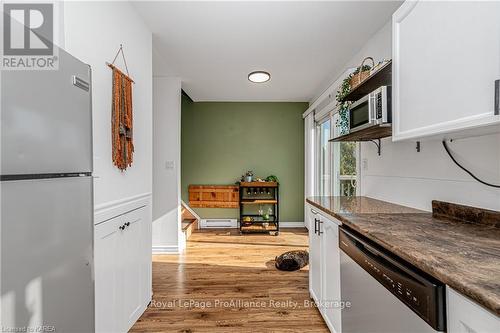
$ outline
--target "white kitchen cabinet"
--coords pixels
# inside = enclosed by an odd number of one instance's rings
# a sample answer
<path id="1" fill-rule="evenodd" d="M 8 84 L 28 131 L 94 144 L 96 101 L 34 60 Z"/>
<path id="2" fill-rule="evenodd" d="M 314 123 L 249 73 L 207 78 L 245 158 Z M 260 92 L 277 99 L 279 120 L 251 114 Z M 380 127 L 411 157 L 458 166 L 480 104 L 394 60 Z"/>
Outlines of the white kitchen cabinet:
<path id="1" fill-rule="evenodd" d="M 341 329 L 341 310 L 337 303 L 340 299 L 340 250 L 338 244 L 339 235 L 338 232 L 338 226 L 340 222 L 319 212 L 314 207 L 308 207 L 310 222 L 309 237 L 309 287 L 311 296 L 319 306 L 319 310 L 328 326 L 331 331 L 336 333 L 340 333 Z"/>
<path id="2" fill-rule="evenodd" d="M 143 304 L 144 286 L 146 276 L 142 272 L 143 268 L 142 263 L 144 257 L 144 253 L 143 249 L 145 245 L 144 228 L 146 223 L 141 217 L 142 210 L 140 209 L 124 215 L 124 222 L 125 228 L 122 232 L 122 240 L 119 242 L 120 254 L 123 259 L 121 262 L 122 266 L 121 268 L 123 283 L 123 314 L 128 327 L 127 331 L 139 317 L 142 313 Z"/>
<path id="3" fill-rule="evenodd" d="M 393 31 L 393 80 L 392 84 L 393 108 L 393 141 L 409 139 L 459 137 L 464 133 L 474 135 L 500 131 L 500 116 L 495 115 L 495 81 L 500 79 L 500 2 L 450 2 L 406 1 L 393 15 L 392 21 Z"/>
<path id="4" fill-rule="evenodd" d="M 122 303 L 120 298 L 122 296 L 120 292 L 124 288 L 120 285 L 122 281 L 119 277 L 120 273 L 118 267 L 120 267 L 123 259 L 120 253 L 121 230 L 119 228 L 123 223 L 121 217 L 117 217 L 96 226 L 94 234 L 94 256 L 95 278 L 95 323 L 97 332 L 118 332 L 122 331 L 121 323 L 119 319 L 121 317 L 119 309 Z"/>
<path id="5" fill-rule="evenodd" d="M 494 314 L 485 309 L 481 306 L 447 286 L 446 291 L 447 317 L 447 333 L 496 333 L 500 332 L 500 318 Z"/>
<path id="6" fill-rule="evenodd" d="M 309 216 L 309 286 L 310 294 L 313 299 L 316 303 L 319 303 L 321 299 L 321 276 L 322 272 L 321 259 L 321 237 L 318 233 L 317 230 L 321 215 L 313 208 L 309 207 L 308 209 L 310 213 Z"/>
<path id="7" fill-rule="evenodd" d="M 94 252 L 95 272 L 95 298 L 96 332 L 127 332 L 144 311 L 151 297 L 151 248 L 150 244 L 151 230 L 146 207 L 142 207 L 99 224 L 95 228 Z"/>
<path id="8" fill-rule="evenodd" d="M 340 260 L 339 239 L 338 224 L 332 220 L 326 219 L 321 223 L 322 239 L 322 265 L 323 269 L 322 282 L 322 299 L 324 303 L 323 315 L 329 327 L 333 327 L 335 332 L 340 333 L 341 327 L 341 309 L 338 303 L 341 299 L 340 290 Z"/>

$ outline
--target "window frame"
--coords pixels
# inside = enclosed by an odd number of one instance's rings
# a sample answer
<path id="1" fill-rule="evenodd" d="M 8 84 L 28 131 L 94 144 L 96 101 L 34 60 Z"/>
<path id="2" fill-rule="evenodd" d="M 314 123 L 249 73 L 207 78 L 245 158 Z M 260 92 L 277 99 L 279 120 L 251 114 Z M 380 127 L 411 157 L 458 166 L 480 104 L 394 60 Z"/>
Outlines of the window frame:
<path id="1" fill-rule="evenodd" d="M 333 125 L 332 118 L 332 114 L 328 113 L 323 117 L 316 121 L 315 122 L 315 140 L 316 138 L 315 147 L 315 193 L 318 195 L 325 195 L 320 192 L 321 187 L 321 125 L 330 120 L 330 129 L 329 138 L 333 137 L 332 136 L 332 131 Z M 327 152 L 326 156 L 330 159 L 328 174 L 332 177 L 332 157 L 331 144 L 327 144 Z M 333 188 L 333 184 L 330 180 L 330 187 L 327 195 L 331 195 Z"/>
<path id="2" fill-rule="evenodd" d="M 327 121 L 330 121 L 330 138 L 334 137 L 336 129 L 335 122 L 335 115 L 338 114 L 337 110 L 333 110 L 318 120 L 315 120 L 314 133 L 315 142 L 314 143 L 314 179 L 314 193 L 319 196 L 323 194 L 320 193 L 321 171 L 321 125 Z M 336 159 L 336 156 L 340 156 L 340 142 L 330 142 L 328 145 L 328 151 L 327 155 L 330 160 L 329 166 L 330 184 L 329 195 L 334 196 L 340 196 L 340 157 Z M 361 146 L 360 142 L 356 142 L 356 146 L 355 150 L 356 154 L 356 187 L 354 196 L 361 196 Z"/>

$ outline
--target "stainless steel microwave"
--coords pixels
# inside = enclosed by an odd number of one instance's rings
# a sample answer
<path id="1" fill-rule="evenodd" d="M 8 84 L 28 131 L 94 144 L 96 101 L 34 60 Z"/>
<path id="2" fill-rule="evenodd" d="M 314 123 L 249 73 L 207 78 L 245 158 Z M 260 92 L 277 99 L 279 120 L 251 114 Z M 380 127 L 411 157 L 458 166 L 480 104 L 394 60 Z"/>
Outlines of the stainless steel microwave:
<path id="1" fill-rule="evenodd" d="M 384 124 L 389 124 L 392 122 L 391 91 L 391 86 L 381 86 L 381 87 L 352 104 L 349 109 L 349 122 L 350 132 L 354 132 L 373 126 Z"/>

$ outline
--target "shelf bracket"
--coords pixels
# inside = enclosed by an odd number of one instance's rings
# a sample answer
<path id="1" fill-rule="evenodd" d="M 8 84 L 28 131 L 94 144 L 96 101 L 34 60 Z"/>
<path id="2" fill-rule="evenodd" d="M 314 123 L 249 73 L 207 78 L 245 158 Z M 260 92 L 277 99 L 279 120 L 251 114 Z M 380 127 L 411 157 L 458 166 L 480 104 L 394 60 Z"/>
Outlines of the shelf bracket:
<path id="1" fill-rule="evenodd" d="M 381 139 L 378 139 L 374 140 L 369 140 L 377 146 L 378 156 L 381 156 Z"/>

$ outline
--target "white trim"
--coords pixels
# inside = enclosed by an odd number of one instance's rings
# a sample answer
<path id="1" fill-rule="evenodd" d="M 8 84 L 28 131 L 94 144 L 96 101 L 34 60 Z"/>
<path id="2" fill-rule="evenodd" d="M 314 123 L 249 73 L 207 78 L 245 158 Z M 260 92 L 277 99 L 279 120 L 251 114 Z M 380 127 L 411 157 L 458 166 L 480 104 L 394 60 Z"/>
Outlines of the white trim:
<path id="1" fill-rule="evenodd" d="M 317 122 L 322 122 L 325 118 L 330 117 L 335 113 L 338 113 L 339 109 L 337 107 L 337 101 L 336 103 L 335 99 L 319 110 L 314 111 L 314 120 Z"/>
<path id="2" fill-rule="evenodd" d="M 135 315 L 129 319 L 127 331 L 129 331 L 133 326 L 146 310 L 150 301 L 152 300 L 152 294 L 150 299 L 149 299 L 139 307 L 135 313 Z"/>
<path id="3" fill-rule="evenodd" d="M 312 112 L 319 106 L 327 99 L 335 98 L 335 95 L 340 85 L 346 76 L 353 72 L 357 68 L 349 68 L 339 75 L 333 83 L 312 103 L 311 102 L 309 108 L 301 115 L 304 119 L 308 114 Z"/>
<path id="4" fill-rule="evenodd" d="M 299 221 L 301 222 L 279 222 L 280 229 L 283 228 L 304 228 L 305 226 L 305 222 L 303 221 Z"/>
<path id="5" fill-rule="evenodd" d="M 182 191 L 181 182 L 181 150 L 182 124 L 181 120 L 182 108 L 182 82 L 181 78 L 177 78 L 178 80 L 178 101 L 179 111 L 177 119 L 177 124 L 178 132 L 176 146 L 177 144 L 177 154 L 175 164 L 177 166 L 176 171 L 177 202 L 178 206 L 178 212 L 177 216 L 178 222 L 178 251 L 183 252 L 186 247 L 186 236 L 182 229 L 182 219 L 181 212 L 182 202 L 181 195 Z"/>
<path id="6" fill-rule="evenodd" d="M 327 172 L 330 177 L 330 185 L 328 189 L 328 193 L 320 193 L 320 189 L 321 175 L 320 169 L 322 165 L 321 162 L 321 139 L 321 125 L 329 121 L 330 123 L 330 132 L 328 136 L 330 139 L 332 136 L 334 126 L 332 117 L 326 117 L 322 122 L 316 122 L 315 131 L 316 138 L 315 145 L 315 160 L 314 164 L 316 169 L 314 170 L 315 174 L 315 195 L 324 195 L 328 196 L 331 195 L 333 188 L 333 168 L 332 161 L 333 163 L 332 154 L 332 144 L 328 143 L 327 146 L 326 159 L 328 159 L 328 168 Z"/>
<path id="7" fill-rule="evenodd" d="M 412 139 L 417 140 L 423 139 L 426 140 L 441 139 L 445 138 L 452 139 L 486 135 L 500 132 L 500 116 L 489 113 L 484 113 L 476 115 L 439 123 L 423 127 L 405 131 L 396 130 L 392 138 L 393 141 L 399 141 Z M 396 125 L 395 129 L 399 127 L 399 122 L 396 122 Z M 399 120 L 399 116 L 395 119 Z"/>
<path id="8" fill-rule="evenodd" d="M 304 192 L 306 198 L 315 194 L 315 153 L 315 143 L 316 139 L 315 132 L 314 114 L 309 114 L 304 120 L 304 134 L 305 132 L 304 145 L 305 159 L 304 164 L 305 168 L 304 187 L 305 191 Z"/>
<path id="9" fill-rule="evenodd" d="M 175 245 L 171 245 L 173 246 L 152 246 L 152 254 L 179 254 L 179 247 Z"/>
<path id="10" fill-rule="evenodd" d="M 329 109 L 329 106 L 333 104 L 332 102 L 325 107 L 323 108 L 322 109 L 319 113 L 315 111 L 314 116 L 314 120 L 316 124 L 320 124 L 326 121 L 326 119 L 328 119 L 332 117 L 336 110 L 334 109 Z"/>
<path id="11" fill-rule="evenodd" d="M 393 129 L 393 141 L 400 138 L 399 117 L 400 102 L 399 89 L 399 76 L 400 56 L 399 51 L 400 47 L 399 43 L 400 35 L 400 29 L 399 31 L 400 24 L 411 12 L 417 4 L 417 1 L 405 1 L 392 16 L 392 88 L 392 95 Z"/>
<path id="12" fill-rule="evenodd" d="M 141 194 L 117 200 L 111 201 L 101 204 L 94 206 L 94 224 L 98 224 L 117 216 L 138 208 L 138 207 L 151 205 L 151 192 Z"/>

